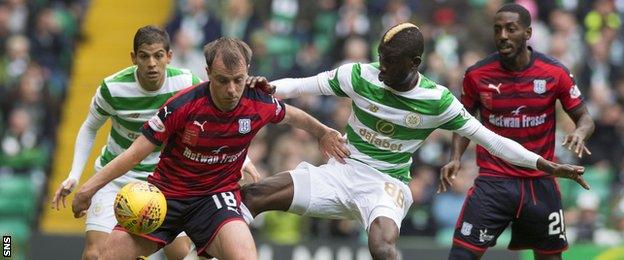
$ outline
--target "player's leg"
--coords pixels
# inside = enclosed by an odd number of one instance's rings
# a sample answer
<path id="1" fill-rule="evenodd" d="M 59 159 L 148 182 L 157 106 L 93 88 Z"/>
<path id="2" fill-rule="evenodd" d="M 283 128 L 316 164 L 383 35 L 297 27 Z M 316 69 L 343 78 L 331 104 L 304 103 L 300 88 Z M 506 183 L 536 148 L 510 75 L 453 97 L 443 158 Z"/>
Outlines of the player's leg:
<path id="1" fill-rule="evenodd" d="M 368 231 L 368 241 L 369 249 L 373 259 L 398 259 L 399 255 L 396 246 L 398 240 L 401 223 L 412 203 L 412 195 L 408 186 L 398 180 L 367 169 L 361 169 L 356 166 L 353 178 L 361 181 L 352 186 L 349 190 L 353 197 L 360 215 Z"/>
<path id="2" fill-rule="evenodd" d="M 395 223 L 392 219 L 383 216 L 375 219 L 369 228 L 368 246 L 373 259 L 377 260 L 386 259 L 398 259 L 398 253 L 396 247 L 396 243 L 399 236 L 399 230 Z"/>
<path id="3" fill-rule="evenodd" d="M 189 237 L 185 235 L 176 237 L 172 243 L 167 245 L 163 249 L 165 254 L 168 260 L 181 260 L 185 258 L 190 252 L 191 245 L 191 241 Z"/>
<path id="4" fill-rule="evenodd" d="M 101 255 L 101 252 L 105 245 L 105 242 L 108 236 L 112 231 L 117 222 L 114 215 L 113 204 L 114 206 L 114 200 L 120 187 L 110 182 L 97 192 L 93 197 L 91 201 L 91 205 L 87 211 L 86 222 L 86 226 L 85 247 L 83 253 L 82 258 L 87 260 L 96 259 Z"/>
<path id="5" fill-rule="evenodd" d="M 560 260 L 562 259 L 561 252 L 552 254 L 545 254 L 534 251 L 534 259 L 537 260 Z"/>
<path id="6" fill-rule="evenodd" d="M 528 195 L 525 201 L 523 211 L 519 218 L 513 222 L 512 229 L 512 238 L 509 245 L 509 249 L 533 249 L 535 259 L 561 259 L 561 252 L 567 249 L 568 245 L 565 233 L 565 228 L 563 212 L 560 195 L 558 191 L 558 187 L 554 178 L 546 177 L 545 178 L 531 179 L 525 180 L 525 191 Z"/>
<path id="7" fill-rule="evenodd" d="M 243 200 L 243 204 L 247 207 L 254 217 L 262 212 L 270 210 L 278 210 L 287 211 L 292 203 L 294 191 L 293 180 L 289 172 L 282 172 L 275 175 L 263 179 L 258 182 L 245 185 L 241 190 L 241 195 Z"/>
<path id="8" fill-rule="evenodd" d="M 95 260 L 99 258 L 100 253 L 104 246 L 104 243 L 108 237 L 109 233 L 105 232 L 91 230 L 86 232 L 85 239 L 85 245 L 82 256 L 82 260 Z"/>
<path id="9" fill-rule="evenodd" d="M 466 247 L 457 245 L 454 243 L 450 251 L 448 259 L 452 259 L 473 260 L 477 260 L 481 258 L 484 252 L 484 251 L 473 250 L 469 249 Z"/>
<path id="10" fill-rule="evenodd" d="M 253 259 L 257 258 L 253 238 L 249 229 L 243 218 L 240 208 L 241 203 L 239 191 L 233 190 L 196 198 L 192 203 L 193 210 L 188 212 L 184 218 L 185 222 L 183 228 L 186 233 L 197 247 L 197 254 L 208 258 L 213 257 L 220 259 Z"/>
<path id="11" fill-rule="evenodd" d="M 158 250 L 158 246 L 157 242 L 148 239 L 144 237 L 137 236 L 121 230 L 113 230 L 106 241 L 101 255 L 99 259 L 107 260 L 128 259 L 135 259 L 140 256 L 149 256 Z"/>
<path id="12" fill-rule="evenodd" d="M 215 257 L 219 259 L 231 259 L 235 260 L 252 259 L 257 259 L 256 247 L 252 236 L 247 224 L 243 221 L 239 220 L 234 220 L 223 224 L 214 238 L 206 250 L 207 254 Z"/>
<path id="13" fill-rule="evenodd" d="M 524 197 L 524 193 L 520 190 L 521 184 L 519 180 L 510 178 L 504 178 L 483 176 L 479 176 L 475 181 L 474 186 L 469 190 L 455 228 L 453 240 L 453 245 L 449 254 L 449 259 L 480 259 L 487 249 L 495 245 L 497 239 L 517 213 L 523 211 L 521 202 Z"/>

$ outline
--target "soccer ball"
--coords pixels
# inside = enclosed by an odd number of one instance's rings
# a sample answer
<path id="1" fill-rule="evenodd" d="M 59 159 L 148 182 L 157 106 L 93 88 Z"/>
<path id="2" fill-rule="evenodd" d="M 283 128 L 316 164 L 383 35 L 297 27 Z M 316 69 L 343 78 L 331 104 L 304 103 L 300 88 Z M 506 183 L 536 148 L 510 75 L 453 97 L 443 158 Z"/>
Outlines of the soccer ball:
<path id="1" fill-rule="evenodd" d="M 163 222 L 166 214 L 167 208 L 166 200 L 162 192 L 155 186 L 143 181 L 138 181 L 127 184 L 119 190 L 115 199 L 114 208 L 115 217 L 120 225 L 130 232 L 136 234 L 145 234 L 150 233 L 157 229 Z"/>

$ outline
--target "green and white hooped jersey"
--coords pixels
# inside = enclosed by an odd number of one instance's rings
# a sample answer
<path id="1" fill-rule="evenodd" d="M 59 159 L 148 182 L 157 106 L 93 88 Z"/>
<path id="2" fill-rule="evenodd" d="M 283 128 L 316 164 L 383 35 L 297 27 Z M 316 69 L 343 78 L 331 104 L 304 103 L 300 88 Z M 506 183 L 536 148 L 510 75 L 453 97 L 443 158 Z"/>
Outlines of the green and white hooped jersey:
<path id="1" fill-rule="evenodd" d="M 346 130 L 348 142 L 347 146 L 351 153 L 350 158 L 361 162 L 404 182 L 408 182 L 410 178 L 410 166 L 412 162 L 411 156 L 422 144 L 427 137 L 436 129 L 456 130 L 464 126 L 471 116 L 449 90 L 420 74 L 419 81 L 414 89 L 406 92 L 397 92 L 378 80 L 379 69 L 379 63 L 362 64 L 352 63 L 340 66 L 336 69 L 318 75 L 319 83 L 325 89 L 330 88 L 336 96 L 349 97 L 352 101 L 352 110 Z"/>
<path id="2" fill-rule="evenodd" d="M 181 90 L 193 85 L 200 83 L 200 79 L 188 70 L 171 67 L 166 67 L 166 78 L 161 88 L 156 91 L 147 91 L 140 86 L 136 74 L 137 66 L 131 66 L 105 78 L 94 96 L 90 107 L 91 113 L 97 113 L 104 116 L 109 116 L 112 120 L 112 127 L 105 146 L 103 147 L 101 155 L 96 160 L 96 166 L 103 167 L 117 156 L 130 147 L 131 143 L 142 134 L 140 129 L 147 120 L 157 113 L 158 109 L 171 97 Z M 153 171 L 159 160 L 160 148 L 158 148 L 123 176 L 134 179 L 145 180 Z"/>

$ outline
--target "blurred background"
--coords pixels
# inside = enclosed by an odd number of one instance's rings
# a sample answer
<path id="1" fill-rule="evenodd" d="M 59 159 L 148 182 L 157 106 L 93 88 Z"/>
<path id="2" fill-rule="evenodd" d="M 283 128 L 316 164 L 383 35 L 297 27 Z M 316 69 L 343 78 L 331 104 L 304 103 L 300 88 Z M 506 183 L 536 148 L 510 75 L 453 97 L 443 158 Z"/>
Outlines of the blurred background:
<path id="1" fill-rule="evenodd" d="M 103 78 L 131 64 L 132 38 L 138 27 L 152 23 L 166 28 L 172 38 L 173 60 L 170 65 L 189 69 L 206 80 L 202 45 L 223 35 L 245 40 L 253 49 L 251 72 L 271 79 L 311 76 L 347 62 L 368 62 L 377 60 L 376 48 L 384 31 L 397 23 L 409 21 L 418 25 L 426 37 L 425 53 L 421 71 L 459 96 L 462 76 L 466 68 L 495 50 L 491 23 L 496 10 L 507 1 L 497 0 L 255 0 L 188 0 L 168 1 L 131 0 L 0 0 L 0 234 L 11 236 L 13 259 L 75 259 L 80 257 L 85 219 L 75 220 L 69 210 L 50 210 L 50 200 L 59 183 L 66 178 L 70 168 L 76 134 L 86 115 L 90 99 Z M 591 191 L 585 191 L 572 182 L 560 181 L 570 248 L 563 256 L 567 259 L 624 259 L 624 36 L 622 28 L 624 0 L 517 0 L 532 13 L 533 35 L 529 43 L 534 49 L 555 57 L 573 72 L 596 124 L 596 131 L 587 144 L 593 155 L 579 161 L 559 145 L 556 152 L 559 161 L 584 165 Z M 436 195 L 439 169 L 449 158 L 450 133 L 436 130 L 414 156 L 411 184 L 414 203 L 402 226 L 400 244 L 404 259 L 445 259 L 450 247 L 453 229 L 465 195 L 477 173 L 473 148 L 463 156 L 462 170 L 451 191 Z M 258 217 L 252 227 L 262 259 L 369 259 L 365 231 L 354 221 L 305 218 L 281 212 L 271 212 Z M 319 165 L 326 160 L 318 151 L 316 140 L 303 131 L 272 126 L 265 129 L 255 138 L 249 155 L 264 176 L 294 168 L 301 160 Z M 307 111 L 328 125 L 343 131 L 349 114 L 349 102 L 341 98 L 309 96 L 286 101 Z M 532 259 L 530 252 L 506 252 L 509 233 L 504 233 L 496 247 L 485 255 L 491 259 Z M 557 136 L 559 140 L 574 127 L 560 108 Z M 93 174 L 92 165 L 98 152 L 93 152 L 80 183 Z M 95 151 L 101 147 L 110 128 L 108 123 L 99 133 Z"/>

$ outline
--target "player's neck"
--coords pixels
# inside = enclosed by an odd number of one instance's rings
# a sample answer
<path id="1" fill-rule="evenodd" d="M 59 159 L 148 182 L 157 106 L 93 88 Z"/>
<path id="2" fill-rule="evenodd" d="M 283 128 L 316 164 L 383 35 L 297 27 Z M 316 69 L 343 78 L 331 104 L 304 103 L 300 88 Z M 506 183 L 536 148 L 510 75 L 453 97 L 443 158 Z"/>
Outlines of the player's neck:
<path id="1" fill-rule="evenodd" d="M 153 84 L 149 83 L 150 82 L 146 80 L 139 76 L 138 79 L 140 87 L 147 91 L 155 91 L 159 90 L 162 86 L 164 82 L 164 77 L 160 79 L 159 80 L 157 83 Z"/>
<path id="2" fill-rule="evenodd" d="M 403 81 L 399 83 L 394 86 L 390 86 L 395 90 L 401 92 L 405 92 L 413 89 L 418 84 L 419 78 L 420 77 L 418 71 L 412 71 Z"/>
<path id="3" fill-rule="evenodd" d="M 530 64 L 531 60 L 531 55 L 532 51 L 528 48 L 524 47 L 521 52 L 517 54 L 514 58 L 507 60 L 503 59 L 502 62 L 504 67 L 509 70 L 514 71 L 520 71 L 525 69 Z"/>
<path id="4" fill-rule="evenodd" d="M 240 100 L 234 105 L 228 104 L 225 102 L 220 102 L 217 98 L 213 96 L 215 94 L 211 92 L 210 91 L 210 96 L 212 103 L 214 106 L 215 107 L 222 112 L 229 112 L 235 109 L 238 105 L 239 102 L 240 104 Z"/>

